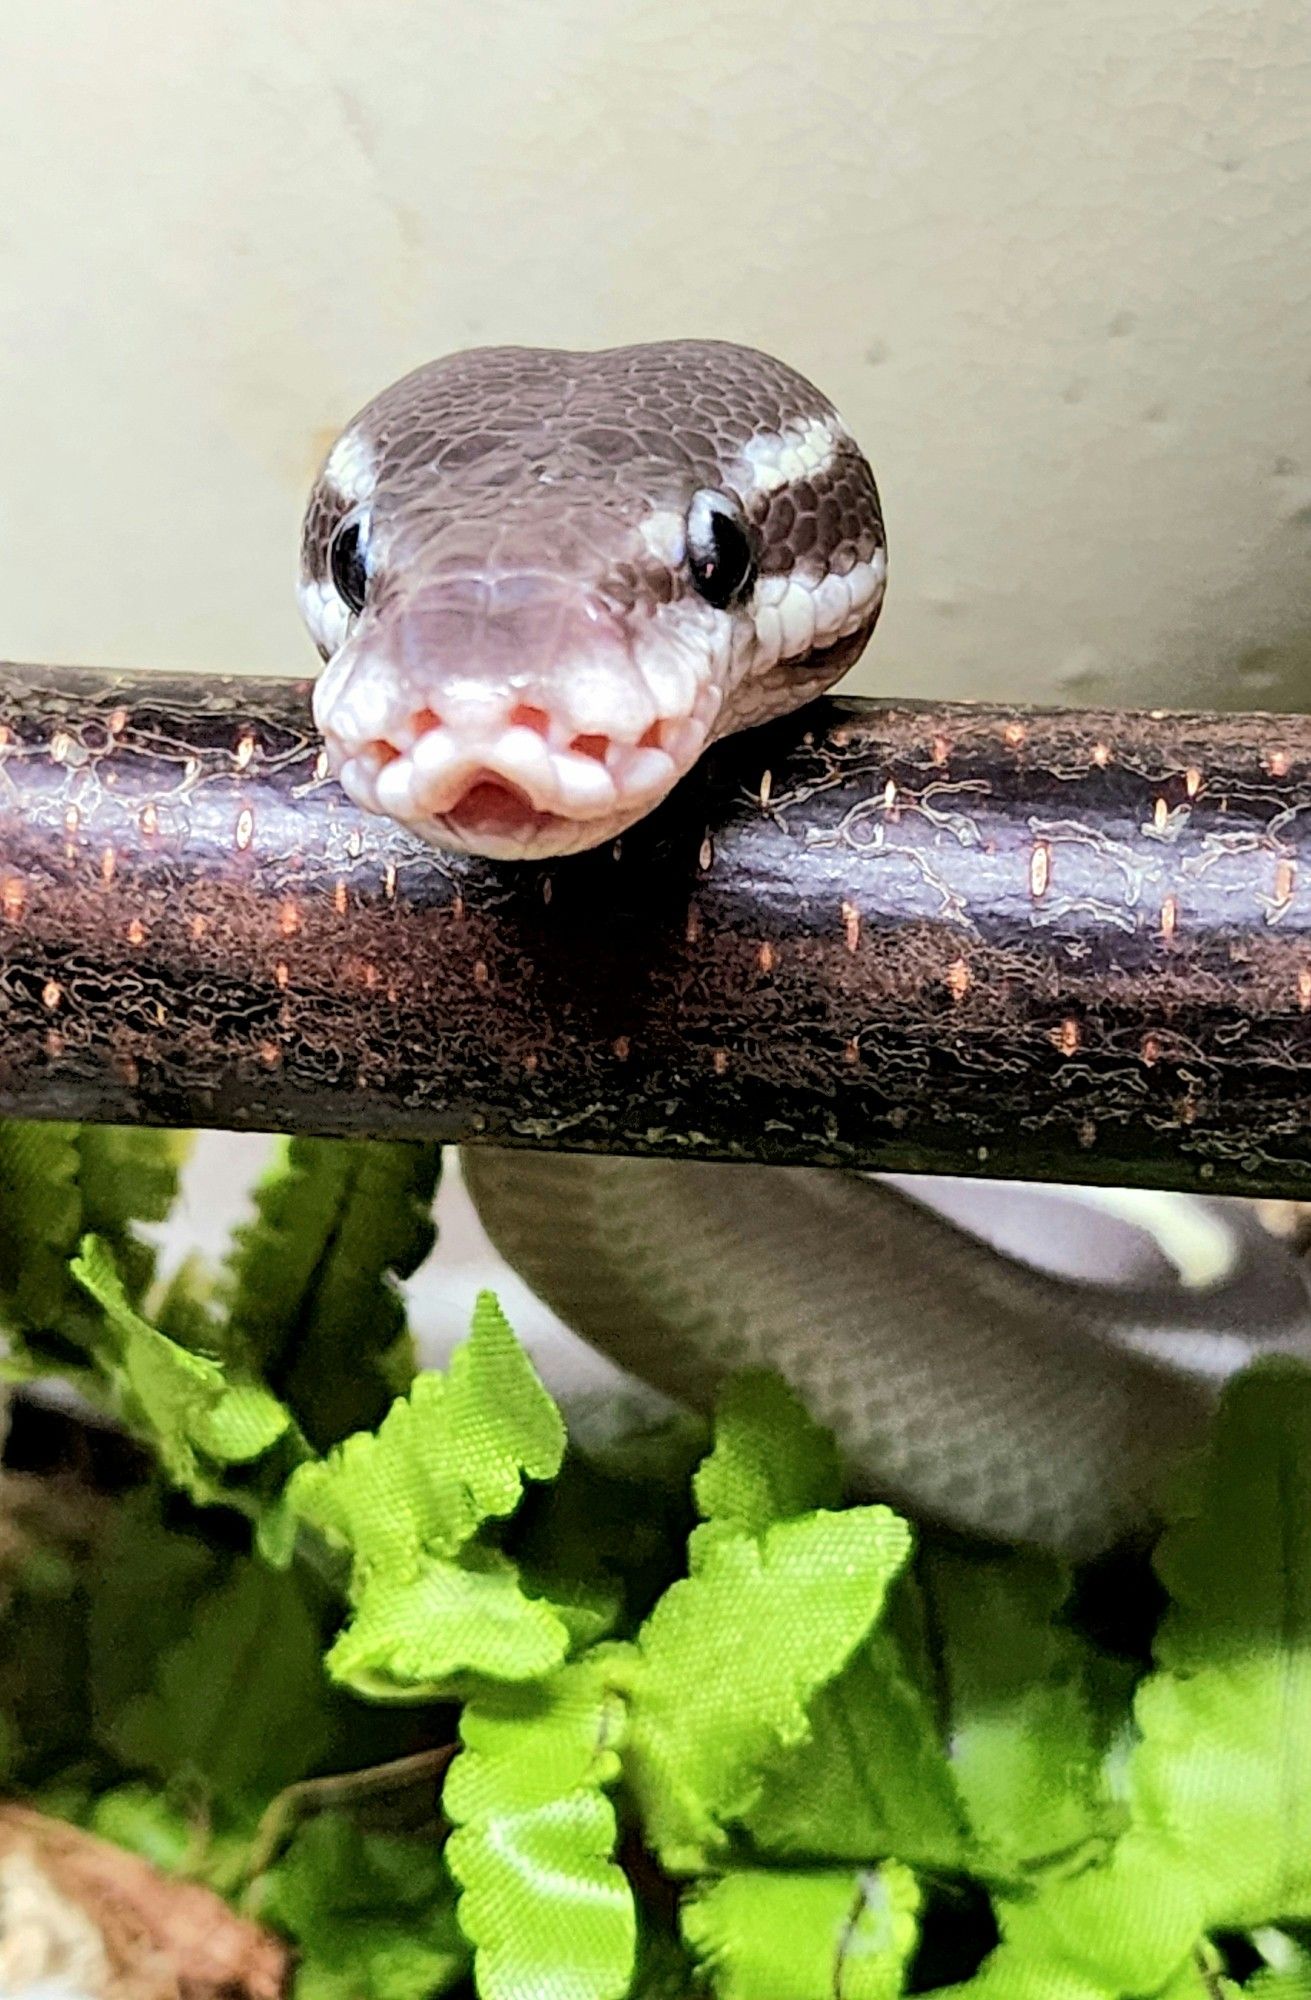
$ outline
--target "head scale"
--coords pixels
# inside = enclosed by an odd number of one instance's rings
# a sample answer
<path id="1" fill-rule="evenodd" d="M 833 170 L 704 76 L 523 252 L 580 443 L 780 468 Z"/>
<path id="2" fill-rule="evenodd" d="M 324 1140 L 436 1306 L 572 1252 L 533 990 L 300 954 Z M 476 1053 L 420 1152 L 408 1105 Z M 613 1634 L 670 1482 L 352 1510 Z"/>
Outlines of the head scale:
<path id="1" fill-rule="evenodd" d="M 855 660 L 873 628 L 883 597 L 886 541 L 870 466 L 831 406 L 802 376 L 763 354 L 727 343 L 684 341 L 588 353 L 508 348 L 464 351 L 413 372 L 367 405 L 333 444 L 308 501 L 301 544 L 301 608 L 326 664 L 313 703 L 332 769 L 352 798 L 444 848 L 531 859 L 601 844 L 649 812 L 715 737 L 790 710 L 828 686 Z"/>

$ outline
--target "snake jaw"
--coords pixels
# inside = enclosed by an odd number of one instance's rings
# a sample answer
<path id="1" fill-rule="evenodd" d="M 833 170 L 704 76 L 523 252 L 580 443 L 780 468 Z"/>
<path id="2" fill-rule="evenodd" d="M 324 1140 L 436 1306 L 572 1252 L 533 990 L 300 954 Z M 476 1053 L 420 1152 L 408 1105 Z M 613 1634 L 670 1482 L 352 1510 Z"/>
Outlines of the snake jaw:
<path id="1" fill-rule="evenodd" d="M 404 678 L 373 665 L 387 654 L 365 628 L 331 661 L 314 690 L 314 713 L 325 742 L 328 765 L 349 797 L 363 809 L 395 820 L 431 846 L 498 859 L 538 859 L 604 844 L 650 812 L 697 760 L 713 731 L 721 700 L 719 687 L 702 674 L 686 711 L 650 718 L 652 701 L 631 712 L 624 732 L 578 727 L 593 717 L 565 707 L 539 686 L 523 701 L 510 687 L 458 684 L 435 688 L 423 704 L 403 696 Z"/>

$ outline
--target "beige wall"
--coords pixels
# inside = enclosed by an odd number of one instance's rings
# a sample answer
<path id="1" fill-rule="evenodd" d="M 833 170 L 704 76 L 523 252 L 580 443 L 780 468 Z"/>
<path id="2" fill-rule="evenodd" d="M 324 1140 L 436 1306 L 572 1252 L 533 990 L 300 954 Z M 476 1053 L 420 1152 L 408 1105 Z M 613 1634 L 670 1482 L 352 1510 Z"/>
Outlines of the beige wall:
<path id="1" fill-rule="evenodd" d="M 290 588 L 301 494 L 326 435 L 374 388 L 433 352 L 493 339 L 588 345 L 687 331 L 746 338 L 795 360 L 836 397 L 877 462 L 893 540 L 889 607 L 860 684 L 929 692 L 1306 706 L 1311 680 L 1311 9 L 1299 0 L 350 0 L 40 0 L 0 24 L 0 523 L 5 563 L 0 653 L 98 662 L 282 671 L 309 663 Z"/>

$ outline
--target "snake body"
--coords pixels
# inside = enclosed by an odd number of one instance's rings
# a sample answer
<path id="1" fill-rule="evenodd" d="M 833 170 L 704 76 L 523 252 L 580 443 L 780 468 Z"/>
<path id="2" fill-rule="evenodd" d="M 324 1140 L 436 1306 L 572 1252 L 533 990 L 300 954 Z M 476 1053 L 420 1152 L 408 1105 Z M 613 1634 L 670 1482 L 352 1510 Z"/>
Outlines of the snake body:
<path id="1" fill-rule="evenodd" d="M 804 377 L 770 357 L 729 343 L 674 341 L 588 354 L 499 347 L 456 354 L 413 372 L 366 405 L 332 446 L 311 492 L 301 541 L 301 608 L 325 662 L 313 703 L 331 768 L 351 798 L 437 846 L 511 861 L 596 847 L 650 811 L 718 736 L 794 709 L 831 684 L 863 650 L 883 601 L 886 539 L 870 465 L 835 409 Z M 704 1407 L 728 1372 L 752 1364 L 777 1368 L 840 1440 L 853 1484 L 969 1531 L 1086 1554 L 1149 1518 L 1160 1476 L 1204 1426 L 1219 1378 L 1258 1352 L 1311 1346 L 1311 1309 L 1301 1268 L 1235 1204 L 1200 1204 L 1227 1243 L 1224 1271 L 1206 1287 L 1146 1291 L 1060 1281 L 1006 1257 L 880 1181 L 838 1172 L 546 1155 L 484 1147 L 465 1151 L 465 1176 L 493 1243 L 570 1326 L 655 1387 Z"/>

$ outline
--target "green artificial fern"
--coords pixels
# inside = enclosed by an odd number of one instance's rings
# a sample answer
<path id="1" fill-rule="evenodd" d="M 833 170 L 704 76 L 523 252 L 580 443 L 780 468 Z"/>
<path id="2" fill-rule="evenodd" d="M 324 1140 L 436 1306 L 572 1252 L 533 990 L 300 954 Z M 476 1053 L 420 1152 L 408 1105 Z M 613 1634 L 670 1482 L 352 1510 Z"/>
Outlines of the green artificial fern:
<path id="1" fill-rule="evenodd" d="M 625 1714 L 623 1698 L 611 1684 L 605 1651 L 558 1668 L 526 1690 L 489 1687 L 466 1703 L 461 1720 L 462 1753 L 453 1766 L 443 1799 L 456 1828 L 447 1845 L 447 1861 L 462 1890 L 458 1920 L 475 1947 L 478 1987 L 485 2000 L 531 2000 L 549 1987 L 554 1969 L 567 1966 L 572 2000 L 620 2000 L 630 1989 L 635 1963 L 636 1918 L 632 1888 L 615 1860 L 616 1816 L 609 1794 L 620 1776 Z"/>
<path id="2" fill-rule="evenodd" d="M 757 1372 L 726 1384 L 710 1430 L 683 1419 L 567 1435 L 564 1418 L 489 1296 L 445 1370 L 415 1372 L 402 1284 L 430 1249 L 435 1150 L 326 1141 L 277 1145 L 221 1267 L 190 1259 L 161 1285 L 150 1232 L 173 1204 L 186 1143 L 171 1135 L 0 1124 L 0 1303 L 14 1378 L 62 1377 L 144 1446 L 149 1465 L 79 1500 L 77 1482 L 0 1480 L 13 1522 L 0 1538 L 0 1770 L 10 1791 L 228 1896 L 294 1944 L 298 2000 L 540 2000 L 892 2000 L 912 1994 L 1010 2000 L 1311 2000 L 1311 1375 L 1290 1363 L 1255 1368 L 1232 1384 L 1156 1550 L 1104 1573 L 945 1538 L 878 1505 L 845 1503 L 835 1443 L 776 1378 Z"/>

